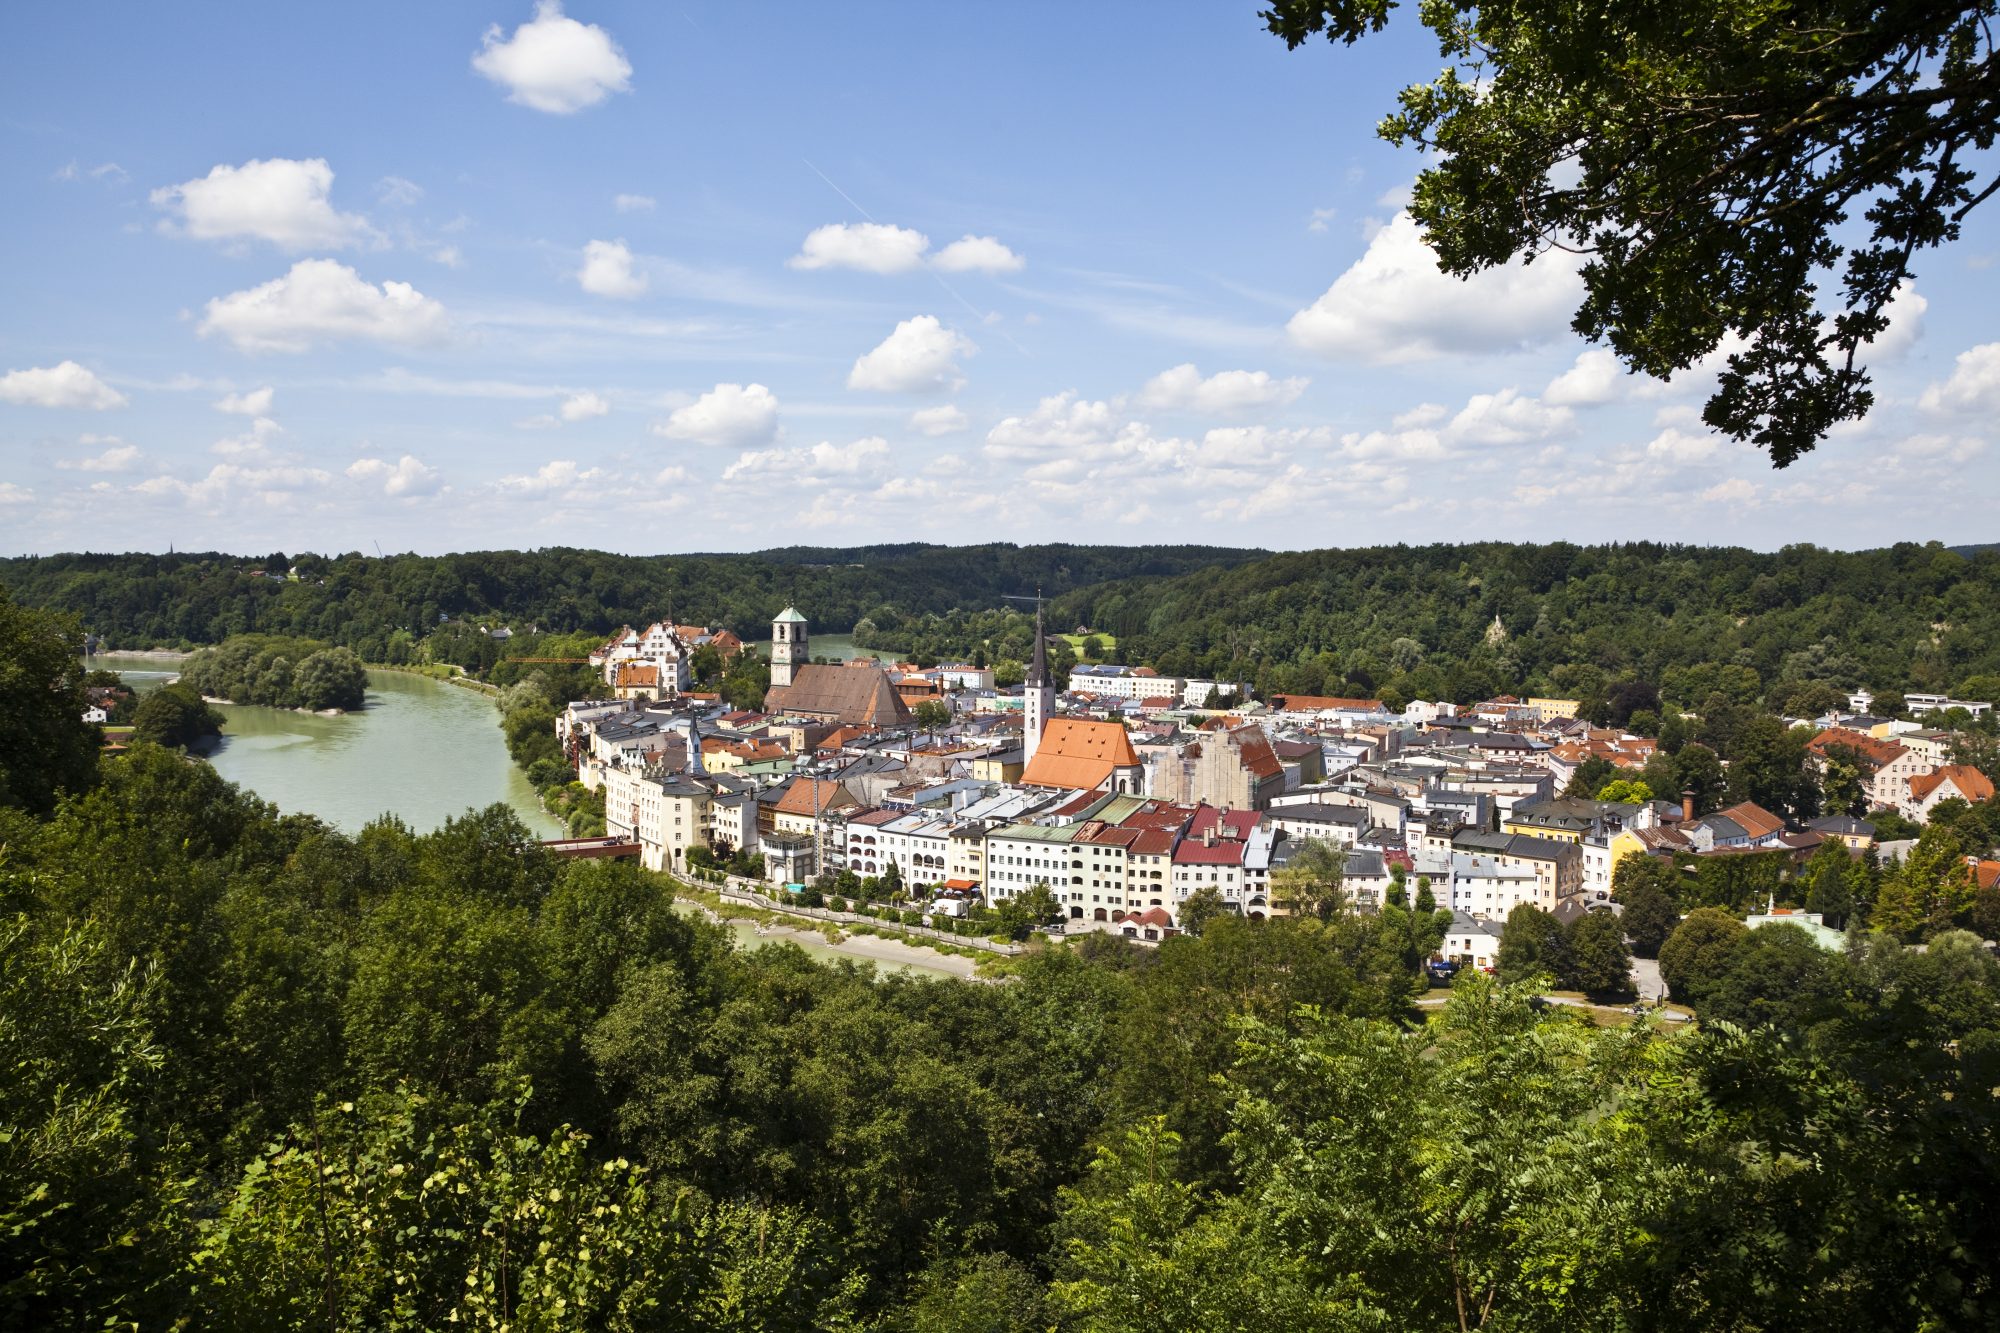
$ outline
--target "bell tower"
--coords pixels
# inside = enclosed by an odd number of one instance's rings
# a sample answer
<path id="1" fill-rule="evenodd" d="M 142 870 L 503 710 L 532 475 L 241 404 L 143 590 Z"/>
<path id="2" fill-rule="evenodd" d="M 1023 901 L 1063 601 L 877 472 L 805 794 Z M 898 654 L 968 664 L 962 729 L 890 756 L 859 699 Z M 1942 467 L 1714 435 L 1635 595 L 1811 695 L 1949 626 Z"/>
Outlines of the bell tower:
<path id="1" fill-rule="evenodd" d="M 1024 700 L 1023 751 L 1024 761 L 1032 761 L 1039 747 L 1041 736 L 1054 710 L 1054 691 L 1049 679 L 1041 601 L 1038 589 L 1036 604 L 1035 637 L 1029 672 L 1025 683 Z"/>
<path id="2" fill-rule="evenodd" d="M 808 622 L 794 607 L 788 606 L 773 620 L 770 675 L 770 683 L 773 689 L 793 685 L 796 667 L 810 660 L 808 648 Z"/>

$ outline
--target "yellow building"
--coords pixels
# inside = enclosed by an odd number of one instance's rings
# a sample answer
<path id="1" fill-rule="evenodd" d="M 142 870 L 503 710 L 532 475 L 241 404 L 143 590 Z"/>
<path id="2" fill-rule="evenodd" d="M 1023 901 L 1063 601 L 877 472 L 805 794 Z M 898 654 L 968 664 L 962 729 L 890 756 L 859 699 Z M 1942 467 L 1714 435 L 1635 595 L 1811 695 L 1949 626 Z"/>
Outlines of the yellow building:
<path id="1" fill-rule="evenodd" d="M 1573 699 L 1531 697 L 1526 702 L 1526 706 L 1536 710 L 1541 720 L 1573 719 L 1577 713 L 1580 701 Z"/>
<path id="2" fill-rule="evenodd" d="M 1019 782 L 1024 768 L 1024 751 L 1019 745 L 975 756 L 972 761 L 971 775 L 976 781 L 1011 784 Z"/>

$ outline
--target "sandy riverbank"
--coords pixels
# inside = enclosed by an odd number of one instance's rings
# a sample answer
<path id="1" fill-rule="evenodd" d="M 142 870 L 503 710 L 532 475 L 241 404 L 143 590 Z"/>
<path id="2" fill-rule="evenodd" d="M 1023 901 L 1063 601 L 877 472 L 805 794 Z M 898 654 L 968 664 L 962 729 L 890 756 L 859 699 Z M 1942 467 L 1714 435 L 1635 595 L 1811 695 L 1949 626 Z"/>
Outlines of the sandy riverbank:
<path id="1" fill-rule="evenodd" d="M 101 648 L 88 656 L 144 659 L 171 662 L 183 661 L 192 656 L 191 652 L 175 650 L 153 649 L 142 650 Z"/>

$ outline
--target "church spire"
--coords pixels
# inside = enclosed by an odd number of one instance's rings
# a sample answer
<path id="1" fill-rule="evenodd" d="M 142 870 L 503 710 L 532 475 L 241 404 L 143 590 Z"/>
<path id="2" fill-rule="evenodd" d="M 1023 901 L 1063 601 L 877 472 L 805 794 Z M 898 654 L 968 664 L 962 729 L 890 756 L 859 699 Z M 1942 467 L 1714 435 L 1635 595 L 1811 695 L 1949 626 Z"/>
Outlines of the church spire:
<path id="1" fill-rule="evenodd" d="M 1036 605 L 1035 636 L 1031 668 L 1028 683 L 1031 687 L 1039 687 L 1048 684 L 1047 658 L 1042 605 L 1038 588 Z"/>

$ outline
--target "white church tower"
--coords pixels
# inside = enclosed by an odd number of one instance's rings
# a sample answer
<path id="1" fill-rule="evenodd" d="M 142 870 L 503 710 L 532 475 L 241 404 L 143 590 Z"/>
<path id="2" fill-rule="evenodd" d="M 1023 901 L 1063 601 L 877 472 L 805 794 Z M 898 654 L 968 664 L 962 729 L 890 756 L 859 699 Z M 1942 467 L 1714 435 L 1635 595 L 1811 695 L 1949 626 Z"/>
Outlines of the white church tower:
<path id="1" fill-rule="evenodd" d="M 1041 603 L 1037 598 L 1035 637 L 1030 670 L 1025 682 L 1024 695 L 1023 763 L 1032 762 L 1037 751 L 1041 735 L 1054 709 L 1054 692 L 1049 680 Z"/>
<path id="2" fill-rule="evenodd" d="M 795 668 L 809 661 L 808 642 L 808 621 L 795 608 L 788 606 L 773 620 L 770 674 L 771 687 L 787 687 L 794 683 Z"/>

